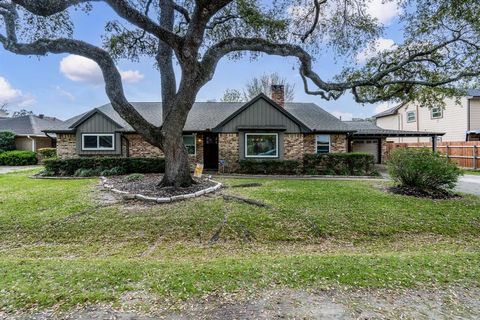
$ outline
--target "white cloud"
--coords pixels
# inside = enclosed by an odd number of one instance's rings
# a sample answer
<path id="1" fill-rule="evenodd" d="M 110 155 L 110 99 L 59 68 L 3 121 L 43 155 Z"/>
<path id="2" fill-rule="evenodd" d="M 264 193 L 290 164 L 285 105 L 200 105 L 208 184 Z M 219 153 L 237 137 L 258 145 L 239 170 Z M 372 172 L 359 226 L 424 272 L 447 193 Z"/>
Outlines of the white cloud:
<path id="1" fill-rule="evenodd" d="M 52 87 L 57 91 L 59 95 L 64 97 L 71 101 L 75 101 L 76 99 L 76 98 L 73 94 L 66 90 L 61 87 L 62 86 L 57 85 Z"/>
<path id="2" fill-rule="evenodd" d="M 60 60 L 60 72 L 66 76 L 69 79 L 75 82 L 80 82 L 89 83 L 95 85 L 99 85 L 104 83 L 103 76 L 100 68 L 94 61 L 84 57 L 75 55 L 70 55 Z M 143 79 L 144 75 L 138 70 L 128 70 L 124 71 L 120 70 L 120 72 L 122 79 L 125 83 L 136 83 Z"/>
<path id="3" fill-rule="evenodd" d="M 383 102 L 381 103 L 376 105 L 375 108 L 375 114 L 377 114 L 387 110 L 395 106 L 395 103 L 389 102 Z"/>
<path id="4" fill-rule="evenodd" d="M 123 81 L 127 83 L 136 83 L 140 81 L 144 78 L 144 76 L 140 71 L 136 70 L 128 70 L 126 71 L 120 71 L 122 78 Z"/>
<path id="5" fill-rule="evenodd" d="M 342 120 L 347 121 L 352 120 L 353 116 L 353 114 L 348 112 L 334 111 L 331 113 L 336 117 Z"/>
<path id="6" fill-rule="evenodd" d="M 367 4 L 366 10 L 369 15 L 378 20 L 381 24 L 386 25 L 390 24 L 392 21 L 402 13 L 402 9 L 397 3 L 397 1 L 385 0 L 370 0 Z"/>
<path id="7" fill-rule="evenodd" d="M 379 53 L 390 50 L 395 50 L 396 46 L 395 42 L 392 39 L 380 38 L 371 43 L 363 50 L 358 53 L 356 57 L 357 62 L 362 63 L 366 63 L 367 60 L 371 58 L 376 56 Z"/>
<path id="8" fill-rule="evenodd" d="M 0 76 L 0 105 L 3 104 L 12 105 L 16 105 L 23 108 L 28 107 L 36 103 L 35 98 L 29 94 L 24 94 L 21 90 L 13 88 L 9 82 L 5 78 Z"/>

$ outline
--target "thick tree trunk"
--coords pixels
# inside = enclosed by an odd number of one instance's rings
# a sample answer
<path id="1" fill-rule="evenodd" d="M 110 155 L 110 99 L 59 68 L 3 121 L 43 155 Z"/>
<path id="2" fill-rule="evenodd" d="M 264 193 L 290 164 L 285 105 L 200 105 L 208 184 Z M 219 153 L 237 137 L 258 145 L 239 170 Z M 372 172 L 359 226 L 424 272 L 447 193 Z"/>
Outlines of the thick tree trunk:
<path id="1" fill-rule="evenodd" d="M 165 157 L 165 172 L 162 180 L 160 183 L 160 187 L 188 187 L 194 182 L 191 176 L 187 151 L 183 144 L 182 130 L 175 130 L 175 132 L 164 132 L 165 136 L 165 142 L 164 140 L 163 150 Z"/>

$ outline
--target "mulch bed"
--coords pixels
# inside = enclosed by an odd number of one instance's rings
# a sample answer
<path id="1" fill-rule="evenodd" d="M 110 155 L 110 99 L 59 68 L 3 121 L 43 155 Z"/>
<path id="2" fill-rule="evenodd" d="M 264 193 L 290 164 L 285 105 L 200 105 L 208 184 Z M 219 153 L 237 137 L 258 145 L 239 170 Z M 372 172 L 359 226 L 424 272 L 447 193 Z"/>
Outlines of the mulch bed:
<path id="1" fill-rule="evenodd" d="M 393 193 L 402 195 L 413 196 L 421 198 L 440 199 L 449 199 L 462 198 L 459 194 L 444 190 L 422 190 L 414 188 L 407 187 L 401 186 L 395 186 L 388 188 L 388 191 Z"/>
<path id="2" fill-rule="evenodd" d="M 108 177 L 108 183 L 112 185 L 116 189 L 134 194 L 140 194 L 151 197 L 169 197 L 194 193 L 215 186 L 215 182 L 205 179 L 200 179 L 194 178 L 195 184 L 185 188 L 163 187 L 157 187 L 162 178 L 162 175 L 154 174 L 145 174 L 143 178 L 135 181 L 128 181 L 127 176 L 114 176 Z"/>

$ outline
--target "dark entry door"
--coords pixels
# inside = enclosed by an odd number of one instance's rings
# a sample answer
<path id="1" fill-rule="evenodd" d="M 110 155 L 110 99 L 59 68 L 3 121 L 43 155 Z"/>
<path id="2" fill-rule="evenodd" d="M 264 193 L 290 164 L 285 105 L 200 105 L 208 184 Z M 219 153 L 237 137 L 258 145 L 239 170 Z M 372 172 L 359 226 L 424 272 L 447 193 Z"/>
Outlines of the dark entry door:
<path id="1" fill-rule="evenodd" d="M 212 133 L 206 133 L 204 137 L 204 168 L 206 169 L 210 169 L 217 170 L 218 168 L 218 160 L 219 162 L 218 155 L 218 134 Z"/>

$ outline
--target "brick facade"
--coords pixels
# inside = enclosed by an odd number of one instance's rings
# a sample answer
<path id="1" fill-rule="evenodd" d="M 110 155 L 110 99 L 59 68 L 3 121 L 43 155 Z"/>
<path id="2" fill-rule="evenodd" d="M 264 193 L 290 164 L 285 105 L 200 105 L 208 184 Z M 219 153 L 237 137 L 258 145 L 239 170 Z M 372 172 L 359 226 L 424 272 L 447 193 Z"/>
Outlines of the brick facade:
<path id="1" fill-rule="evenodd" d="M 234 172 L 239 169 L 239 137 L 238 133 L 220 133 L 218 141 L 219 145 L 219 160 L 225 160 L 225 172 Z"/>
<path id="2" fill-rule="evenodd" d="M 77 158 L 79 157 L 76 150 L 76 135 L 74 134 L 57 134 L 57 154 L 58 158 L 62 159 Z"/>
<path id="3" fill-rule="evenodd" d="M 292 160 L 303 161 L 304 149 L 304 134 L 290 134 L 286 133 L 284 136 L 284 160 Z"/>
<path id="4" fill-rule="evenodd" d="M 348 142 L 346 134 L 330 134 L 330 141 L 331 142 L 330 149 L 330 153 L 344 153 L 348 152 Z M 304 134 L 304 149 L 306 154 L 311 154 L 316 152 L 316 134 Z"/>
<path id="5" fill-rule="evenodd" d="M 148 158 L 157 157 L 163 157 L 163 152 L 159 148 L 152 145 L 145 141 L 140 135 L 136 134 L 126 134 L 125 137 L 128 141 L 128 152 L 130 157 L 144 157 Z M 126 155 L 126 153 L 122 151 L 122 155 Z M 122 146 L 123 144 L 126 142 L 122 142 Z"/>

